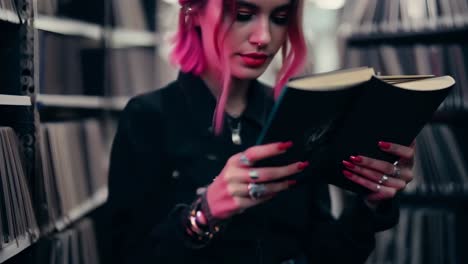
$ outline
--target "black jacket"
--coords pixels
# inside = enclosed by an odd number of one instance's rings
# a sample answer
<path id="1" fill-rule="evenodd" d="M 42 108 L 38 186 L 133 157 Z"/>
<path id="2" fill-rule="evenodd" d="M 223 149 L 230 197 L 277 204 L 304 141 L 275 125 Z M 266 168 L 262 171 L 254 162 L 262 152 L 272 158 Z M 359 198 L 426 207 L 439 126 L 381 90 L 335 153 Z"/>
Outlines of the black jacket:
<path id="1" fill-rule="evenodd" d="M 207 247 L 199 248 L 191 243 L 184 231 L 183 222 L 188 207 L 195 198 L 197 188 L 208 185 L 221 170 L 229 157 L 254 145 L 273 102 L 270 89 L 256 82 L 249 88 L 247 108 L 240 119 L 241 124 L 242 146 L 232 144 L 228 125 L 220 136 L 213 135 L 211 127 L 213 113 L 216 101 L 201 79 L 189 74 L 180 74 L 177 80 L 162 89 L 133 98 L 122 113 L 112 149 L 109 184 L 109 205 L 112 223 L 113 263 L 266 263 L 278 263 L 290 259 L 307 259 L 311 263 L 363 263 L 374 247 L 374 232 L 392 227 L 398 220 L 398 209 L 392 201 L 379 212 L 372 212 L 359 200 L 337 220 L 331 217 L 327 184 L 313 181 L 306 184 L 299 184 L 264 204 L 247 210 L 243 213 L 232 218 L 225 230 L 214 239 Z"/>

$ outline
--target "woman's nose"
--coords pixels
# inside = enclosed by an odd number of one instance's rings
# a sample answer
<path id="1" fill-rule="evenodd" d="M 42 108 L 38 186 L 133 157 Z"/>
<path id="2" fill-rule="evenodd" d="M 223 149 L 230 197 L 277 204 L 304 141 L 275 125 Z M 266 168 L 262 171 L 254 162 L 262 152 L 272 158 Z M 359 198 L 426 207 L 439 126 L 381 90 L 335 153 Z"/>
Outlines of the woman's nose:
<path id="1" fill-rule="evenodd" d="M 250 37 L 250 41 L 252 45 L 264 47 L 265 46 L 271 41 L 271 33 L 270 31 L 269 18 L 260 17 L 259 18 L 255 24 L 253 25 L 253 29 L 252 33 Z"/>

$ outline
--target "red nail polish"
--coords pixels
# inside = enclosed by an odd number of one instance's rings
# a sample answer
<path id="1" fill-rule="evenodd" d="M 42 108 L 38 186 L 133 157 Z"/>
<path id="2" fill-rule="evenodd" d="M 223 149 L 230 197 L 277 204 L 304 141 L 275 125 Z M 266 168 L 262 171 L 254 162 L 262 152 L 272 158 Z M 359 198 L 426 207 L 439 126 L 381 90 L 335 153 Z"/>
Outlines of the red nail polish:
<path id="1" fill-rule="evenodd" d="M 350 159 L 354 162 L 358 163 L 362 162 L 362 157 L 358 156 L 350 156 Z"/>
<path id="2" fill-rule="evenodd" d="M 283 142 L 278 145 L 278 149 L 281 150 L 286 150 L 290 148 L 291 146 L 292 148 L 293 142 L 291 141 L 286 141 L 288 142 Z"/>
<path id="3" fill-rule="evenodd" d="M 355 167 L 355 165 L 350 162 L 349 162 L 345 160 L 342 161 L 342 162 L 344 166 L 345 166 L 350 169 L 354 169 Z"/>
<path id="4" fill-rule="evenodd" d="M 346 177 L 351 178 L 353 175 L 351 172 L 344 170 L 342 172 Z"/>
<path id="5" fill-rule="evenodd" d="M 389 149 L 391 146 L 391 144 L 387 142 L 383 141 L 379 141 L 378 144 L 380 148 L 385 149 Z"/>
<path id="6" fill-rule="evenodd" d="M 303 162 L 301 162 L 298 164 L 298 168 L 299 170 L 303 170 L 307 167 L 309 166 L 309 162 L 307 161 Z"/>
<path id="7" fill-rule="evenodd" d="M 296 180 L 288 180 L 287 182 L 289 186 L 292 186 L 298 183 L 297 182 Z"/>

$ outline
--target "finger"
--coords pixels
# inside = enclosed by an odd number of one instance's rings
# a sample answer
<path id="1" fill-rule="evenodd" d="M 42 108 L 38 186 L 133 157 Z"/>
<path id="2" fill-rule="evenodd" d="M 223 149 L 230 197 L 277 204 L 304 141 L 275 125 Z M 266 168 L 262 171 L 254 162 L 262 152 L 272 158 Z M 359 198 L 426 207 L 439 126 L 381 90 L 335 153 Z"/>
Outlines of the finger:
<path id="1" fill-rule="evenodd" d="M 390 175 L 393 173 L 394 164 L 385 161 L 372 158 L 360 155 L 356 156 L 350 156 L 350 160 L 353 164 L 368 168 L 374 170 Z M 346 166 L 345 162 L 343 164 Z"/>
<path id="2" fill-rule="evenodd" d="M 278 155 L 283 153 L 293 145 L 292 141 L 285 142 L 279 142 L 262 145 L 254 146 L 249 148 L 243 152 L 232 156 L 229 162 L 236 164 L 240 164 L 242 168 L 245 167 L 245 162 L 242 161 L 243 155 L 249 161 L 250 165 L 254 164 L 256 161 L 264 159 Z"/>
<path id="3" fill-rule="evenodd" d="M 412 168 L 408 168 L 404 167 L 406 168 L 402 168 L 400 172 L 400 178 L 406 182 L 407 183 L 411 182 L 413 180 L 414 176 Z"/>
<path id="4" fill-rule="evenodd" d="M 392 143 L 384 141 L 379 141 L 378 144 L 381 150 L 395 155 L 405 160 L 412 160 L 414 156 L 414 147 L 401 145 L 400 144 Z"/>
<path id="5" fill-rule="evenodd" d="M 265 191 L 262 197 L 264 196 L 268 196 L 273 195 L 279 192 L 286 190 L 297 182 L 292 180 L 288 181 L 287 180 L 279 182 L 262 184 L 265 186 Z M 234 196 L 242 197 L 247 198 L 251 198 L 249 194 L 249 189 L 248 184 L 233 184 L 227 187 L 230 193 Z"/>
<path id="6" fill-rule="evenodd" d="M 382 185 L 368 179 L 362 176 L 356 174 L 347 170 L 342 170 L 343 174 L 350 180 L 360 185 L 373 192 L 395 192 L 397 191 L 393 188 Z"/>
<path id="7" fill-rule="evenodd" d="M 406 182 L 404 180 L 391 177 L 389 174 L 383 173 L 382 172 L 373 170 L 368 168 L 353 164 L 347 161 L 343 161 L 343 163 L 348 170 L 354 173 L 362 176 L 376 183 L 390 187 L 395 188 L 398 190 L 402 189 L 406 186 Z"/>
<path id="8" fill-rule="evenodd" d="M 359 155 L 357 156 L 350 156 L 350 160 L 352 164 L 360 166 L 374 170 L 379 171 L 386 175 L 394 177 L 394 165 L 388 162 L 371 158 L 365 156 Z M 412 169 L 411 169 L 406 166 L 399 164 L 400 172 L 398 179 L 402 179 L 406 182 L 412 181 L 413 177 Z M 344 162 L 343 164 L 348 168 L 348 167 Z"/>
<path id="9" fill-rule="evenodd" d="M 296 174 L 304 170 L 308 165 L 309 167 L 309 162 L 305 161 L 306 162 L 297 162 L 286 166 L 276 167 L 267 167 L 259 168 L 243 169 L 242 175 L 239 180 L 240 181 L 246 183 L 251 183 L 255 182 L 257 183 L 268 182 L 282 179 L 289 176 Z"/>
<path id="10" fill-rule="evenodd" d="M 366 197 L 367 200 L 372 201 L 378 201 L 385 200 L 393 198 L 396 194 L 397 193 L 396 190 L 391 190 L 391 188 L 383 188 L 378 192 L 374 192 L 370 194 Z"/>
<path id="11" fill-rule="evenodd" d="M 237 198 L 236 201 L 238 205 L 240 212 L 251 207 L 264 203 L 270 200 L 276 195 L 274 194 L 270 195 L 266 195 L 266 196 L 256 200 L 250 198 L 240 197 Z"/>

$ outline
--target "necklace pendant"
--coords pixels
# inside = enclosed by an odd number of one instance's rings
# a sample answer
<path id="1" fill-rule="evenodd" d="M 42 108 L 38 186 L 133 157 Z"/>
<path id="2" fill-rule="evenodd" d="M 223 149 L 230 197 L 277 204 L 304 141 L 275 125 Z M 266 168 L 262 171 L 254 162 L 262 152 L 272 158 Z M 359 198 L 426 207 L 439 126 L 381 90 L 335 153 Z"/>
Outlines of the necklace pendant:
<path id="1" fill-rule="evenodd" d="M 232 133 L 231 138 L 233 143 L 237 145 L 241 145 L 242 143 L 241 137 L 240 135 L 240 131 L 238 130 L 233 130 Z"/>

